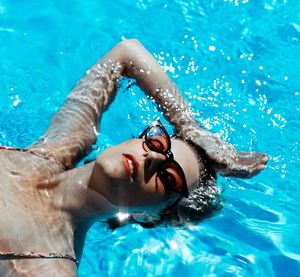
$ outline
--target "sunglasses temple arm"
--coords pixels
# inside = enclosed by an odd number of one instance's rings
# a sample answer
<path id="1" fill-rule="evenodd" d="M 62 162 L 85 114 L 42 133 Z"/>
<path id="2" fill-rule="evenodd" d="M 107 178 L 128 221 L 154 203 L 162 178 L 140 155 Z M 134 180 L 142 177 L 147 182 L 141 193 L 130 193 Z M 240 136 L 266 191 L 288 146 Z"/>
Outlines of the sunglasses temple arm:
<path id="1" fill-rule="evenodd" d="M 140 139 L 144 137 L 146 134 L 149 128 L 148 126 L 139 136 L 138 138 Z"/>

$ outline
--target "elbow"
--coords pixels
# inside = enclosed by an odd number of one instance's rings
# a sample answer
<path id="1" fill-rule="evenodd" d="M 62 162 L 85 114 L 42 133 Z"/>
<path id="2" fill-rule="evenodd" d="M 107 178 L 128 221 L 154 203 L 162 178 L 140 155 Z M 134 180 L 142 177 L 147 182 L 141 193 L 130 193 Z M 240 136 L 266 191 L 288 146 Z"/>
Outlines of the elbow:
<path id="1" fill-rule="evenodd" d="M 137 47 L 142 45 L 140 41 L 137 39 L 127 39 L 125 40 L 124 40 L 119 43 L 122 47 L 127 47 L 125 48 L 132 47 Z"/>
<path id="2" fill-rule="evenodd" d="M 119 43 L 119 47 L 121 48 L 121 59 L 123 62 L 124 68 L 123 75 L 127 77 L 134 78 L 133 74 L 132 73 L 134 69 L 134 65 L 136 65 L 137 61 L 137 53 L 140 53 L 143 47 L 139 40 L 135 39 L 128 39 Z"/>

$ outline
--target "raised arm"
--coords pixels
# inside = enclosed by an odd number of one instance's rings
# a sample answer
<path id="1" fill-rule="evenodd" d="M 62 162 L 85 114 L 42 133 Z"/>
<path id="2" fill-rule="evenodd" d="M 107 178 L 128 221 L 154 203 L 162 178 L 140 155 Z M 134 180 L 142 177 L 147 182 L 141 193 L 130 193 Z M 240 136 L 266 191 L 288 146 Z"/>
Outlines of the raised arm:
<path id="1" fill-rule="evenodd" d="M 91 144 L 95 142 L 98 131 L 98 123 L 102 113 L 113 99 L 117 89 L 117 81 L 122 76 L 134 78 L 147 95 L 155 101 L 163 111 L 165 116 L 174 126 L 177 132 L 185 138 L 192 140 L 204 149 L 218 171 L 226 175 L 232 175 L 242 177 L 249 177 L 263 168 L 266 158 L 260 154 L 252 154 L 250 158 L 248 152 L 242 157 L 230 146 L 208 131 L 201 128 L 195 119 L 187 103 L 176 86 L 149 52 L 136 40 L 127 40 L 120 43 L 95 64 L 79 82 L 69 95 L 65 104 L 53 119 L 49 128 L 44 136 L 31 146 L 45 149 L 53 156 L 69 166 L 89 151 Z"/>

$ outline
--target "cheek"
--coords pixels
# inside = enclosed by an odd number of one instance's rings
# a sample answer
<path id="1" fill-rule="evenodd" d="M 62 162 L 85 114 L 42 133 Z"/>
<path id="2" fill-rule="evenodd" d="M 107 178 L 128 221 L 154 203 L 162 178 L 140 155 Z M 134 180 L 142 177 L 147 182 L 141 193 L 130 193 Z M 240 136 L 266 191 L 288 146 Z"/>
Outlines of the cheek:
<path id="1" fill-rule="evenodd" d="M 160 199 L 163 200 L 161 199 L 165 200 L 169 195 L 169 193 L 165 191 L 165 189 L 163 185 L 157 177 L 157 176 L 155 173 L 150 179 L 148 182 L 142 181 L 141 183 L 141 187 L 144 192 L 148 194 L 149 198 L 150 196 L 150 195 L 154 197 L 155 196 Z"/>
<path id="2" fill-rule="evenodd" d="M 122 160 L 121 158 L 116 156 L 117 155 L 112 155 L 109 153 L 103 153 L 103 155 L 99 156 L 96 161 L 96 165 L 100 168 L 103 174 L 107 177 L 111 179 L 124 179 L 127 177 Z"/>

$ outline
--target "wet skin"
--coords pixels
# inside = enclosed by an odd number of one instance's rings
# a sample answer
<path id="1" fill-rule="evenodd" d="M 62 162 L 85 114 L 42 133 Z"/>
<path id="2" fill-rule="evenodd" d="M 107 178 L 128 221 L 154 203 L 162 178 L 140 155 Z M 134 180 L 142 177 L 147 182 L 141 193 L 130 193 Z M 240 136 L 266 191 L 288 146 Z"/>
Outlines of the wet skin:
<path id="1" fill-rule="evenodd" d="M 1 227 L 2 240 L 1 247 L 7 249 L 16 249 L 20 251 L 27 251 L 60 252 L 74 255 L 73 250 L 73 241 L 75 245 L 75 251 L 78 259 L 81 253 L 87 228 L 77 235 L 74 231 L 83 227 L 79 224 L 73 225 L 74 220 L 79 223 L 82 217 L 83 221 L 96 213 L 103 219 L 113 216 L 120 207 L 126 209 L 136 211 L 144 211 L 157 214 L 170 203 L 177 199 L 178 194 L 165 191 L 164 187 L 156 178 L 157 170 L 164 161 L 166 156 L 147 149 L 143 143 L 143 139 L 134 139 L 107 149 L 94 162 L 78 168 L 63 172 L 56 163 L 31 154 L 12 151 L 3 151 L 0 158 L 2 181 L 0 194 L 3 198 L 1 213 L 2 222 Z M 41 270 L 45 272 L 64 272 L 65 276 L 75 276 L 76 268 L 75 264 L 68 260 L 26 259 L 1 261 L 1 276 L 14 269 L 15 276 L 20 272 L 28 271 L 28 276 L 39 276 Z M 184 142 L 172 139 L 172 150 L 175 159 L 181 166 L 186 177 L 188 188 L 199 174 L 198 162 L 195 153 Z M 139 164 L 136 176 L 131 180 L 124 158 L 124 154 L 131 155 Z M 23 193 L 12 194 L 8 191 L 18 191 L 22 189 Z M 8 207 L 9 214 L 4 207 Z M 172 172 L 176 178 L 176 172 Z M 17 218 L 18 224 L 14 224 Z"/>
<path id="2" fill-rule="evenodd" d="M 143 147 L 142 140 L 131 140 L 105 150 L 96 161 L 79 168 L 73 168 L 87 153 L 96 140 L 100 116 L 113 100 L 117 91 L 117 81 L 122 75 L 135 79 L 140 88 L 162 108 L 166 117 L 182 137 L 187 138 L 203 149 L 216 166 L 215 170 L 226 176 L 249 178 L 263 170 L 267 161 L 266 155 L 259 153 L 239 153 L 216 136 L 200 127 L 180 91 L 148 51 L 136 40 L 128 40 L 120 43 L 110 51 L 91 68 L 70 93 L 63 107 L 57 112 L 45 134 L 29 147 L 32 151 L 44 154 L 53 159 L 45 159 L 32 154 L 13 151 L 0 151 L 0 231 L 2 248 L 23 251 L 59 252 L 75 255 L 79 260 L 91 216 L 100 216 L 105 219 L 114 215 L 120 209 L 129 207 L 134 210 L 159 212 L 171 202 L 178 194 L 166 192 L 164 186 L 156 180 L 157 170 L 166 157 Z M 44 276 L 77 276 L 75 263 L 67 260 L 27 259 L 0 261 L 0 276 L 41 276 L 41 271 Z M 197 159 L 192 150 L 181 141 L 172 140 L 172 149 L 175 159 L 183 169 L 189 188 L 199 174 Z M 132 156 L 138 162 L 138 169 L 131 175 L 129 160 Z M 54 158 L 72 170 L 66 171 L 53 160 Z"/>
<path id="3" fill-rule="evenodd" d="M 98 156 L 91 178 L 90 187 L 106 197 L 111 203 L 119 206 L 139 208 L 140 207 L 149 207 L 163 208 L 168 202 L 179 194 L 167 190 L 157 176 L 157 171 L 166 159 L 165 155 L 152 151 L 146 146 L 143 139 L 133 139 L 107 149 Z M 171 139 L 171 150 L 174 154 L 174 158 L 182 168 L 186 179 L 188 188 L 192 185 L 193 181 L 199 176 L 199 163 L 193 150 L 185 142 L 175 139 Z M 170 173 L 175 182 L 179 182 L 180 174 L 174 169 L 170 168 Z M 129 167 L 133 169 L 132 175 Z M 132 166 L 127 166 L 132 162 Z"/>

